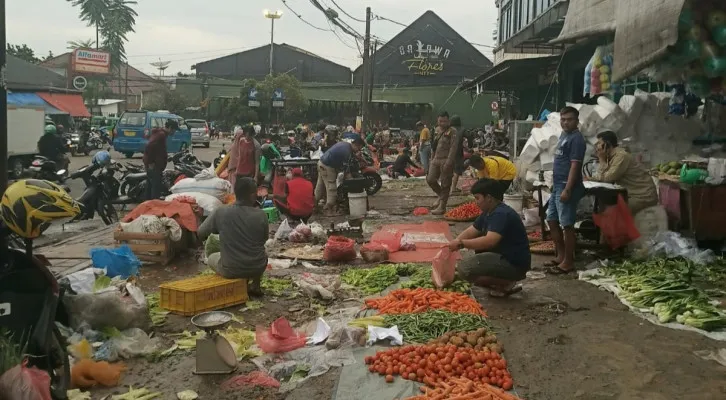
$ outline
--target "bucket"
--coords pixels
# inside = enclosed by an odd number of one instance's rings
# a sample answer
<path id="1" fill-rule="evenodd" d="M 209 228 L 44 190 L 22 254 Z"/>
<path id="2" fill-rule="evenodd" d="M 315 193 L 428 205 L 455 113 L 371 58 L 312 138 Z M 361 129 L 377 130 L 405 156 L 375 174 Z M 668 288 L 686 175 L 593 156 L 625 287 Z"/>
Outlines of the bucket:
<path id="1" fill-rule="evenodd" d="M 350 216 L 353 217 L 361 217 L 366 215 L 367 211 L 367 194 L 365 191 L 361 193 L 348 193 Z"/>
<path id="2" fill-rule="evenodd" d="M 521 214 L 523 207 L 523 203 L 524 197 L 520 194 L 515 194 L 511 195 L 507 194 L 504 194 L 503 201 L 504 203 L 513 209 L 518 213 Z"/>

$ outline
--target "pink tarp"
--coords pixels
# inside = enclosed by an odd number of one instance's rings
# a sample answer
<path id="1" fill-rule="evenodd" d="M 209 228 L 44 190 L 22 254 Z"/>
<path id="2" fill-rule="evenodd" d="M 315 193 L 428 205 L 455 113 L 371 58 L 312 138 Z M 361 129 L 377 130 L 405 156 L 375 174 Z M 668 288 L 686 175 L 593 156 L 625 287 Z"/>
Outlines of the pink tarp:
<path id="1" fill-rule="evenodd" d="M 415 243 L 416 247 L 416 251 L 397 251 L 389 253 L 389 262 L 396 263 L 408 263 L 431 262 L 441 248 L 441 247 L 446 246 L 449 241 L 453 240 L 448 223 L 441 221 L 429 221 L 419 224 L 395 224 L 382 226 L 380 230 L 374 233 L 371 238 L 370 242 L 375 242 L 383 244 L 390 244 L 391 240 L 395 240 L 400 237 L 401 242 Z M 457 252 L 457 260 L 462 258 Z"/>

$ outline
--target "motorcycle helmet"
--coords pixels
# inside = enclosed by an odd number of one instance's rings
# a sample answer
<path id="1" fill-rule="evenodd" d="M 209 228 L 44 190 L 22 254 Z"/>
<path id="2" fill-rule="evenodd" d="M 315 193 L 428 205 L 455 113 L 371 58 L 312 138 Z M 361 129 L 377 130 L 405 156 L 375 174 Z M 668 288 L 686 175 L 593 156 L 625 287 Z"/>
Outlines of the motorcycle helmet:
<path id="1" fill-rule="evenodd" d="M 4 194 L 0 203 L 0 216 L 7 227 L 20 236 L 27 239 L 31 239 L 39 237 L 46 226 L 54 220 L 72 218 L 78 215 L 81 211 L 77 202 L 64 190 L 59 186 L 49 181 L 33 179 L 17 181 L 8 187 Z"/>
<path id="2" fill-rule="evenodd" d="M 45 134 L 55 134 L 57 131 L 56 126 L 54 125 L 46 125 L 44 129 Z"/>
<path id="3" fill-rule="evenodd" d="M 96 153 L 92 159 L 92 163 L 95 165 L 104 166 L 110 164 L 111 160 L 111 156 L 108 151 L 103 150 Z"/>

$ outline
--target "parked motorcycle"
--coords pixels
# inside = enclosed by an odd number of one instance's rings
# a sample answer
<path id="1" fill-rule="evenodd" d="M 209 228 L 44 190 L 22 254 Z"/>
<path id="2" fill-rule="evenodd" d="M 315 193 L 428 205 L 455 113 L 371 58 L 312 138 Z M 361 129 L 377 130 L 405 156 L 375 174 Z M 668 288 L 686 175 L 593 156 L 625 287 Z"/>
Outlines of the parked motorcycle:
<path id="1" fill-rule="evenodd" d="M 68 176 L 67 168 L 69 163 L 65 160 L 64 165 L 59 165 L 54 161 L 42 156 L 36 156 L 31 163 L 29 170 L 35 178 L 59 183 L 63 183 Z"/>
<path id="2" fill-rule="evenodd" d="M 382 188 L 382 178 L 378 172 L 380 168 L 380 164 L 376 155 L 376 149 L 372 146 L 367 146 L 355 155 L 349 165 L 349 172 L 354 177 L 362 177 L 366 179 L 368 183 L 365 189 L 369 197 L 374 195 Z"/>
<path id="3" fill-rule="evenodd" d="M 114 176 L 115 170 L 113 162 L 111 165 L 100 167 L 93 164 L 83 167 L 70 175 L 70 179 L 82 179 L 86 187 L 83 193 L 75 200 L 81 205 L 81 212 L 73 221 L 94 219 L 96 211 L 107 226 L 119 221 L 118 214 L 113 204 L 132 204 L 131 199 L 126 196 L 118 196 L 120 184 Z"/>
<path id="4" fill-rule="evenodd" d="M 226 156 L 227 154 L 227 150 L 225 149 L 225 145 L 223 145 L 221 150 L 219 153 L 218 157 L 217 157 L 214 159 L 212 165 L 214 166 L 215 170 Z"/>
<path id="5" fill-rule="evenodd" d="M 32 240 L 22 240 L 13 234 L 0 222 L 0 230 L 4 230 L 4 235 L 10 239 L 6 257 L 0 260 L 0 330 L 8 331 L 12 338 L 24 342 L 19 344 L 24 347 L 23 353 L 28 354 L 29 367 L 35 367 L 47 372 L 50 378 L 50 394 L 54 400 L 67 400 L 67 391 L 70 387 L 70 365 L 66 342 L 55 322 L 68 325 L 67 317 L 62 301 L 65 290 L 58 282 L 49 268 L 50 264 L 42 255 L 34 255 L 32 251 Z"/>

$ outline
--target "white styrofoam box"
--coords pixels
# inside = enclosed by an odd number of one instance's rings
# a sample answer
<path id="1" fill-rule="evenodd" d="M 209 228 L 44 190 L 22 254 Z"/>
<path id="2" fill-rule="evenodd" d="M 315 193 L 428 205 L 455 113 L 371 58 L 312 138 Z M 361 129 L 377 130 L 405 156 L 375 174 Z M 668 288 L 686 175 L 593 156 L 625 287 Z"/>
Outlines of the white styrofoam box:
<path id="1" fill-rule="evenodd" d="M 526 173 L 525 180 L 526 181 L 532 183 L 538 180 L 539 175 L 538 172 L 528 170 Z"/>
<path id="2" fill-rule="evenodd" d="M 717 179 L 722 179 L 726 178 L 726 159 L 722 158 L 709 158 L 707 170 L 710 178 Z"/>
<path id="3" fill-rule="evenodd" d="M 539 160 L 541 165 L 541 169 L 546 170 L 552 170 L 553 168 L 554 157 L 551 153 L 542 151 L 544 152 L 540 153 Z"/>
<path id="4" fill-rule="evenodd" d="M 653 116 L 657 115 L 658 111 L 658 98 L 647 92 L 638 89 L 635 92 L 635 96 L 639 98 L 643 99 L 643 109 L 641 113 L 643 115 Z"/>
<path id="5" fill-rule="evenodd" d="M 551 125 L 556 127 L 560 127 L 560 113 L 558 112 L 553 112 L 549 114 L 548 113 L 546 125 Z"/>
<path id="6" fill-rule="evenodd" d="M 594 107 L 603 120 L 603 122 L 599 128 L 598 133 L 606 130 L 610 130 L 616 133 L 619 133 L 628 117 L 628 114 L 623 111 L 619 106 L 607 97 L 598 97 L 598 105 Z"/>
<path id="7" fill-rule="evenodd" d="M 642 210 L 634 215 L 634 223 L 641 236 L 628 246 L 631 249 L 638 248 L 645 244 L 659 232 L 666 231 L 668 228 L 668 218 L 665 209 L 660 205 L 656 205 Z"/>
<path id="8" fill-rule="evenodd" d="M 630 115 L 636 101 L 637 97 L 633 95 L 623 95 L 619 101 L 618 105 L 619 105 L 622 110 Z"/>
<path id="9" fill-rule="evenodd" d="M 591 145 L 594 145 L 598 140 L 597 136 L 591 136 L 589 137 L 585 137 L 586 142 Z"/>
<path id="10" fill-rule="evenodd" d="M 566 106 L 575 108 L 576 109 L 579 111 L 584 105 L 585 104 L 575 103 L 566 102 Z"/>
<path id="11" fill-rule="evenodd" d="M 531 136 L 524 145 L 520 154 L 520 158 L 524 164 L 524 165 L 528 165 L 534 162 L 535 159 L 537 158 L 541 151 L 537 145 L 534 138 Z"/>
<path id="12" fill-rule="evenodd" d="M 584 136 L 590 136 L 594 135 L 595 127 L 599 123 L 601 119 L 596 113 L 594 106 L 588 105 L 582 105 L 579 110 L 580 114 L 579 113 L 580 130 Z"/>
<path id="13" fill-rule="evenodd" d="M 543 128 L 533 128 L 531 131 L 530 138 L 534 139 L 536 145 L 541 149 L 546 149 L 548 146 L 549 138 Z"/>

